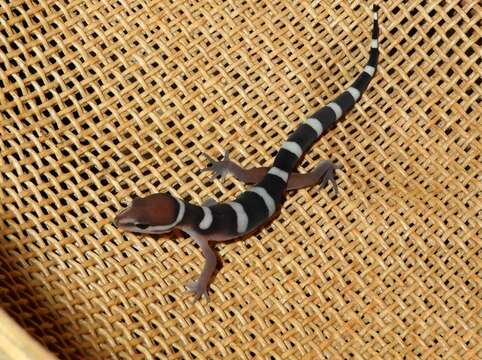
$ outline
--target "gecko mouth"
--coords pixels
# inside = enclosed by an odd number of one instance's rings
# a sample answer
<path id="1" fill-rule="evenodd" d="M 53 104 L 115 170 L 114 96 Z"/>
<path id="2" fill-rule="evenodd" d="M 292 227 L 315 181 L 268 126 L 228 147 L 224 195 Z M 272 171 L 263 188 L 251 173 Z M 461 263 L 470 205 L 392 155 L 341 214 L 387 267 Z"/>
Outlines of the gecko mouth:
<path id="1" fill-rule="evenodd" d="M 120 229 L 127 231 L 139 233 L 154 234 L 160 234 L 165 233 L 170 231 L 172 229 L 167 229 L 162 226 L 154 226 L 142 223 L 137 223 L 120 218 L 117 216 L 113 222 L 114 226 Z"/>
<path id="2" fill-rule="evenodd" d="M 137 229 L 144 230 L 148 229 L 151 225 L 140 223 L 136 223 L 128 221 L 123 221 L 121 217 L 119 216 L 123 214 L 121 214 L 115 218 L 113 222 L 114 226 L 125 229 L 129 228 L 130 229 Z"/>
<path id="3" fill-rule="evenodd" d="M 150 225 L 144 223 L 132 221 L 134 220 L 126 213 L 128 212 L 130 208 L 127 208 L 118 214 L 115 218 L 113 222 L 114 226 L 118 228 L 131 230 L 134 229 L 144 230 L 148 229 Z"/>
<path id="4" fill-rule="evenodd" d="M 128 209 L 125 209 L 119 213 L 114 219 L 113 221 L 113 225 L 118 228 L 122 228 L 123 226 L 130 225 L 128 222 L 123 219 L 123 215 L 125 214 Z"/>

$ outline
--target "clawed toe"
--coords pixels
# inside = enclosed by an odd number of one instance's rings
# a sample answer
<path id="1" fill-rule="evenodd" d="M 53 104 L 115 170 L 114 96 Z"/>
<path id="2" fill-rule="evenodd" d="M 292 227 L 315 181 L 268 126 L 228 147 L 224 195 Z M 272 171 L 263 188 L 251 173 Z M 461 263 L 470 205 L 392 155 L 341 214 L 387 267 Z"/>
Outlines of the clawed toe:
<path id="1" fill-rule="evenodd" d="M 215 160 L 207 154 L 203 153 L 203 155 L 208 159 L 208 163 L 206 168 L 201 169 L 201 172 L 208 171 L 212 172 L 211 180 L 218 178 L 223 182 L 226 175 L 229 171 L 229 152 L 225 150 L 224 154 L 224 158 L 220 161 Z"/>
<path id="2" fill-rule="evenodd" d="M 336 170 L 340 170 L 344 168 L 342 166 L 338 164 L 334 164 L 331 160 L 325 160 L 320 166 L 322 167 L 323 171 L 323 175 L 321 178 L 320 185 L 323 189 L 328 183 L 332 183 L 333 188 L 336 195 L 338 191 L 337 185 L 335 181 L 335 174 Z"/>
<path id="3" fill-rule="evenodd" d="M 208 161 L 207 166 L 205 168 L 201 168 L 200 171 L 203 172 L 208 171 L 212 171 L 212 165 L 218 161 L 215 160 L 207 154 L 206 153 L 202 153 L 202 154 Z"/>
<path id="4" fill-rule="evenodd" d="M 208 301 L 208 291 L 207 286 L 205 286 L 197 281 L 190 281 L 186 286 L 188 290 L 194 293 L 195 302 L 196 301 L 200 300 L 203 294 Z"/>
<path id="5" fill-rule="evenodd" d="M 338 189 L 337 184 L 334 179 L 334 178 L 330 179 L 329 180 L 330 184 L 331 183 L 335 194 L 338 194 Z"/>

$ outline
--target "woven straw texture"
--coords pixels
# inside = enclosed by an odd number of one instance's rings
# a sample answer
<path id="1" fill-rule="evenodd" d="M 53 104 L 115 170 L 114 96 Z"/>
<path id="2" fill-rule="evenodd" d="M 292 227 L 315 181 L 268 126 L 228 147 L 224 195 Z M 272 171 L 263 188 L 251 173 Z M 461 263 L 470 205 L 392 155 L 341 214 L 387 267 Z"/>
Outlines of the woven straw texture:
<path id="1" fill-rule="evenodd" d="M 317 187 L 290 193 L 279 216 L 257 233 L 242 241 L 216 245 L 224 264 L 213 281 L 210 301 L 195 302 L 184 286 L 201 272 L 204 260 L 191 238 L 179 232 L 155 237 L 120 232 L 112 224 L 113 217 L 134 197 L 165 190 L 198 204 L 209 197 L 227 201 L 246 188 L 232 177 L 220 181 L 198 171 L 207 164 L 202 152 L 218 157 L 227 148 L 233 159 L 245 166 L 267 166 L 283 140 L 306 117 L 343 90 L 362 69 L 367 58 L 371 26 L 371 3 L 334 0 L 329 2 L 251 0 L 237 1 L 134 0 L 102 1 L 0 0 L 0 199 L 0 306 L 41 343 L 62 358 L 150 357 L 189 358 L 391 358 L 408 357 L 469 359 L 481 356 L 481 162 L 480 83 L 481 7 L 477 1 L 383 2 L 380 11 L 380 66 L 367 92 L 340 124 L 318 141 L 300 165 L 300 171 L 309 171 L 322 159 L 331 158 L 344 167 L 337 178 L 339 193 Z"/>
<path id="2" fill-rule="evenodd" d="M 53 360 L 56 358 L 30 336 L 23 328 L 6 314 L 4 310 L 0 309 L 0 360 L 35 360 L 39 359 L 44 360 Z"/>

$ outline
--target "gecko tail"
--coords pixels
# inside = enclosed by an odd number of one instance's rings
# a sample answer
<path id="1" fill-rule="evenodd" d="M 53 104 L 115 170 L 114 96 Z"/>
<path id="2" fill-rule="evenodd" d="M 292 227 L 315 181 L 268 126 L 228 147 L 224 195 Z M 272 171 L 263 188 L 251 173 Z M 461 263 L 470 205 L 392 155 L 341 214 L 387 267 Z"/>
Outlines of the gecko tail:
<path id="1" fill-rule="evenodd" d="M 371 36 L 369 57 L 366 65 L 363 70 L 349 87 L 332 101 L 317 111 L 311 116 L 291 134 L 283 146 L 275 160 L 273 166 L 281 169 L 289 173 L 294 169 L 301 155 L 308 151 L 313 144 L 322 133 L 335 125 L 356 103 L 367 88 L 376 71 L 379 51 L 378 46 L 379 29 L 378 25 L 377 4 L 373 8 L 373 24 Z"/>
<path id="2" fill-rule="evenodd" d="M 247 219 L 247 229 L 253 229 L 271 217 L 281 202 L 287 187 L 289 176 L 303 155 L 313 144 L 323 132 L 333 126 L 359 99 L 366 89 L 376 70 L 378 57 L 378 38 L 379 30 L 378 25 L 377 4 L 373 8 L 373 25 L 371 37 L 369 59 L 363 70 L 348 88 L 331 102 L 316 112 L 296 129 L 283 144 L 266 176 L 257 184 L 240 195 L 235 201 L 244 209 L 251 209 L 245 218 Z"/>

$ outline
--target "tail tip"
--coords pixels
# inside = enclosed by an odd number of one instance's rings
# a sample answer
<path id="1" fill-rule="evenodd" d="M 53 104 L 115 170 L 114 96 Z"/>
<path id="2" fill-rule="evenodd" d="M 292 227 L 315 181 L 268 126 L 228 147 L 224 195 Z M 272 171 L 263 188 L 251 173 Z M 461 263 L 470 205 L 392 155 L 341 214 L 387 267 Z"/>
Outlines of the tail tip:
<path id="1" fill-rule="evenodd" d="M 374 6 L 373 4 L 372 10 L 373 12 L 377 12 L 379 10 L 379 6 L 375 4 Z"/>

